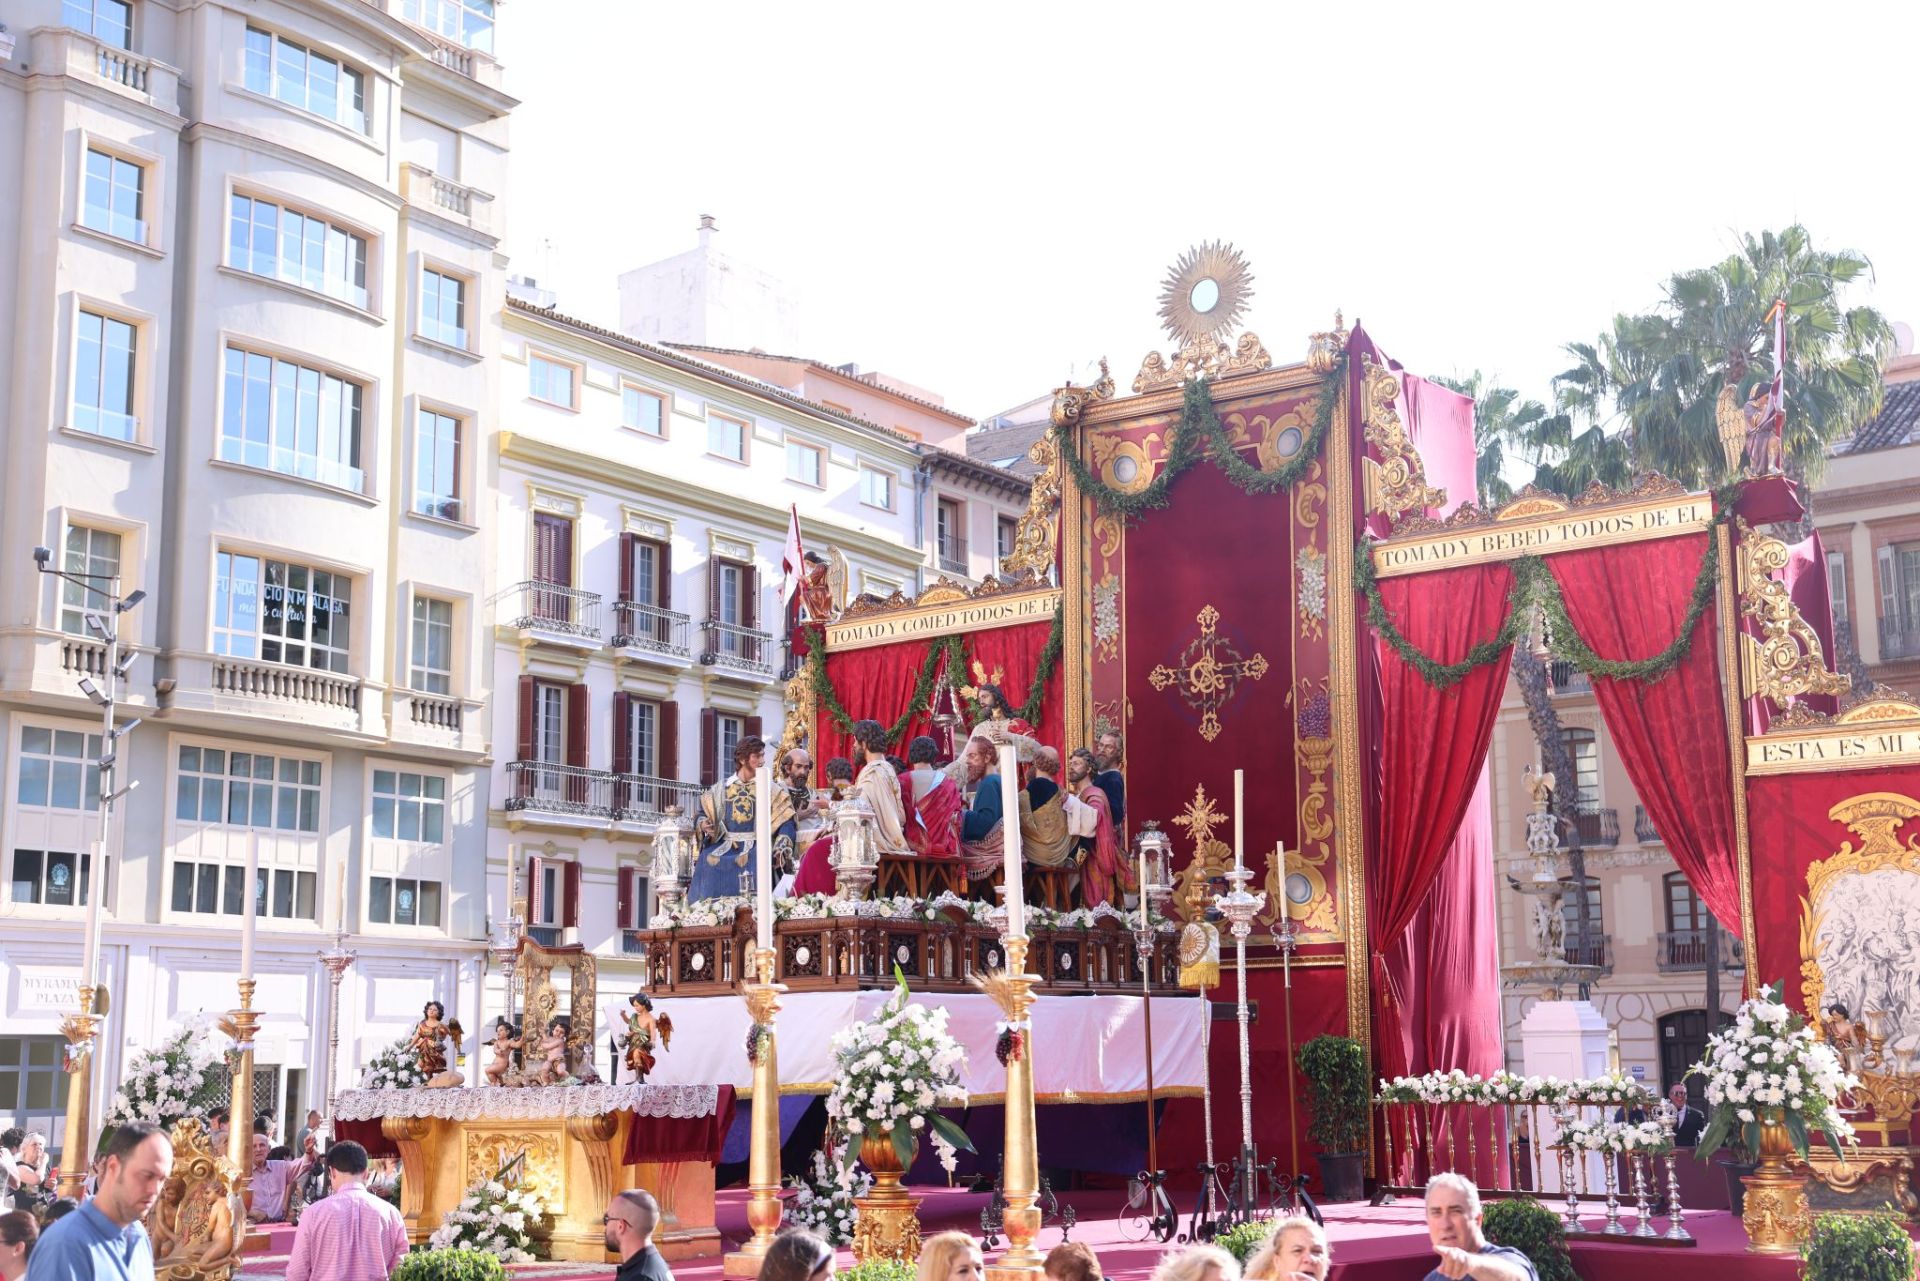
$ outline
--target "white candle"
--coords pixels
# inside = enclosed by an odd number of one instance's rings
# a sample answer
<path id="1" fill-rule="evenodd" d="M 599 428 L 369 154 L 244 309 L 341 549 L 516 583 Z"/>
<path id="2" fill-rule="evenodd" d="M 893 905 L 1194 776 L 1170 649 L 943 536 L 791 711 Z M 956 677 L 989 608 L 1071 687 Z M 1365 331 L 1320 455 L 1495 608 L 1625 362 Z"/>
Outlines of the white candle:
<path id="1" fill-rule="evenodd" d="M 1018 778 L 1015 750 L 1013 744 L 1001 744 L 998 765 L 1002 797 L 1005 901 L 1008 913 L 1008 935 L 1025 936 L 1024 917 L 1023 854 L 1021 842 Z"/>
<path id="2" fill-rule="evenodd" d="M 104 876 L 104 846 L 97 842 L 91 846 L 82 958 L 81 983 L 88 986 L 95 984 L 100 934 L 100 906 L 105 893 Z"/>
<path id="3" fill-rule="evenodd" d="M 758 770 L 755 780 L 755 843 L 757 874 L 756 919 L 758 946 L 766 951 L 773 948 L 773 866 L 770 818 L 771 768 L 764 763 Z"/>
<path id="4" fill-rule="evenodd" d="M 240 977 L 244 979 L 252 979 L 254 974 L 255 941 L 258 894 L 258 846 L 257 842 L 250 844 L 243 886 L 244 907 Z"/>
<path id="5" fill-rule="evenodd" d="M 334 880 L 334 898 L 333 915 L 335 932 L 343 931 L 344 909 L 344 883 L 346 868 L 344 858 L 336 866 L 336 874 Z"/>
<path id="6" fill-rule="evenodd" d="M 1234 773 L 1234 854 L 1236 871 L 1244 869 L 1243 845 L 1244 825 L 1244 770 L 1236 769 Z"/>

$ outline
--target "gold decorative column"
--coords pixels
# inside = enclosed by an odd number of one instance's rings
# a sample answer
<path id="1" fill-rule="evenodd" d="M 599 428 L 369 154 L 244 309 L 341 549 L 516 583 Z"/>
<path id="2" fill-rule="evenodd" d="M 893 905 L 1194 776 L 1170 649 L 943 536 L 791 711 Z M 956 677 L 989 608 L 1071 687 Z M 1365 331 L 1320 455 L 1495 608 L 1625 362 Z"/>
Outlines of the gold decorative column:
<path id="1" fill-rule="evenodd" d="M 1033 1067 L 1033 1043 L 1029 1016 L 1035 999 L 1031 989 L 1040 977 L 1027 971 L 1028 937 L 1016 933 L 1005 940 L 1008 969 L 975 981 L 995 1001 L 1013 1033 L 1014 1047 L 1006 1062 L 1003 1187 L 1005 1200 L 1004 1229 L 1009 1243 L 997 1262 L 987 1268 L 987 1281 L 1030 1281 L 1041 1274 L 1044 1259 L 1034 1245 L 1039 1233 L 1041 1215 L 1035 1204 L 1038 1193 L 1038 1172 Z"/>
<path id="2" fill-rule="evenodd" d="M 785 986 L 774 982 L 775 954 L 772 949 L 755 948 L 751 962 L 756 981 L 746 986 L 743 993 L 756 1030 L 751 1111 L 748 1224 L 754 1229 L 753 1237 L 724 1259 L 723 1276 L 730 1278 L 757 1278 L 761 1264 L 781 1223 L 779 1096 L 776 1020 Z"/>
<path id="3" fill-rule="evenodd" d="M 1806 1195 L 1806 1174 L 1794 1167 L 1795 1150 L 1780 1111 L 1770 1110 L 1761 1113 L 1761 1139 L 1758 1165 L 1753 1174 L 1741 1177 L 1747 1189 L 1744 1200 L 1743 1225 L 1749 1238 L 1748 1252 L 1763 1254 L 1796 1254 L 1811 1232 L 1812 1218 Z"/>
<path id="4" fill-rule="evenodd" d="M 96 1039 L 95 986 L 84 981 L 78 989 L 80 1012 L 65 1017 L 60 1026 L 66 1041 L 68 1085 L 60 1175 L 56 1189 L 60 1196 L 83 1200 L 83 1183 L 91 1163 L 91 1075 Z"/>
<path id="5" fill-rule="evenodd" d="M 227 1156 L 239 1173 L 234 1186 L 236 1193 L 246 1198 L 250 1188 L 253 1159 L 252 1148 L 254 1110 L 253 1091 L 254 1035 L 258 1022 L 258 1013 L 251 1008 L 256 982 L 252 977 L 238 979 L 239 1007 L 221 1021 L 221 1029 L 233 1039 L 237 1063 L 231 1076 L 230 1121 Z"/>

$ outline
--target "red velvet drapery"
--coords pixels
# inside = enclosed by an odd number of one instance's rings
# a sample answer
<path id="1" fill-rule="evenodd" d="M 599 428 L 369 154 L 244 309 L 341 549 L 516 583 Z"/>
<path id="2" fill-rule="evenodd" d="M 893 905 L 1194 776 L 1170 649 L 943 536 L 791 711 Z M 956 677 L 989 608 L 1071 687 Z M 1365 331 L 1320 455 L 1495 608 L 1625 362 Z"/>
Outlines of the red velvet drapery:
<path id="1" fill-rule="evenodd" d="M 1699 622 L 1686 656 L 1674 670 L 1654 681 L 1593 679 L 1594 695 L 1634 787 L 1668 850 L 1722 926 L 1738 935 L 1742 928 L 1729 751 L 1717 653 L 1716 610 L 1709 606 Z M 1684 620 L 1711 533 L 1563 553 L 1546 558 L 1576 631 L 1594 653 L 1607 660 L 1640 660 L 1662 651 L 1672 640 Z"/>
<path id="2" fill-rule="evenodd" d="M 969 668 L 965 684 L 975 684 L 978 677 L 972 666 L 977 662 L 990 678 L 999 671 L 1001 687 L 1010 703 L 1017 709 L 1031 697 L 1033 676 L 1051 629 L 1050 620 L 975 632 L 966 636 Z M 1058 664 L 1043 699 L 1039 721 L 1033 727 L 1039 743 L 1057 748 L 1063 759 L 1075 748 L 1092 744 L 1064 742 L 1064 710 Z"/>
<path id="3" fill-rule="evenodd" d="M 1367 916 L 1380 1071 L 1388 1077 L 1406 1073 L 1410 1057 L 1403 1027 L 1411 991 L 1391 974 L 1387 959 L 1428 899 L 1480 780 L 1511 655 L 1473 670 L 1452 688 L 1436 689 L 1383 641 L 1377 641 L 1382 732 L 1379 835 L 1367 851 Z M 1398 629 L 1425 654 L 1443 664 L 1461 660 L 1472 646 L 1496 636 L 1508 613 L 1513 571 L 1504 563 L 1460 568 L 1381 581 L 1381 596 Z"/>

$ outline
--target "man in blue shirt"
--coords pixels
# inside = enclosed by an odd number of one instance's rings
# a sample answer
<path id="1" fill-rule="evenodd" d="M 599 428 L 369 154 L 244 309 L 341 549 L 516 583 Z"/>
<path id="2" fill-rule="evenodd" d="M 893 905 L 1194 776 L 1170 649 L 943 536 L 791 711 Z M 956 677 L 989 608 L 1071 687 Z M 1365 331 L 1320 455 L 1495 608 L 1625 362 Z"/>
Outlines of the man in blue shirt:
<path id="1" fill-rule="evenodd" d="M 117 1126 L 103 1156 L 98 1192 L 77 1210 L 56 1221 L 39 1239 L 28 1266 L 27 1281 L 154 1281 L 155 1273 L 150 1241 L 141 1221 L 158 1199 L 172 1169 L 172 1148 L 166 1133 L 154 1124 L 138 1122 Z"/>
<path id="2" fill-rule="evenodd" d="M 1482 1208 L 1475 1183 L 1458 1173 L 1448 1172 L 1434 1175 L 1427 1183 L 1425 1200 L 1427 1224 L 1431 1242 L 1440 1257 L 1440 1265 L 1429 1272 L 1424 1281 L 1462 1281 L 1463 1277 L 1479 1281 L 1539 1281 L 1533 1261 L 1519 1250 L 1486 1241 L 1482 1228 Z"/>

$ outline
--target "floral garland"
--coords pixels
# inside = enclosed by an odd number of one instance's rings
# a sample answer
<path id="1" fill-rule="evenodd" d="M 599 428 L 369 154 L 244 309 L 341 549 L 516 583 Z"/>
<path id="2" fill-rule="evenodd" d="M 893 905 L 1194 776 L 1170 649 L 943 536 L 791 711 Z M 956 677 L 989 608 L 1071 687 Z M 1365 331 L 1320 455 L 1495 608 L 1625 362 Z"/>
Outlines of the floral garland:
<path id="1" fill-rule="evenodd" d="M 1244 460 L 1215 412 L 1207 380 L 1196 378 L 1184 383 L 1181 416 L 1167 434 L 1167 453 L 1156 476 L 1145 486 L 1131 491 L 1108 486 L 1081 458 L 1069 428 L 1057 424 L 1051 428 L 1055 446 L 1080 492 L 1091 496 L 1101 513 L 1133 523 L 1150 510 L 1166 506 L 1173 482 L 1204 455 L 1220 468 L 1239 489 L 1253 496 L 1286 491 L 1306 476 L 1316 461 L 1333 417 L 1348 366 L 1348 355 L 1342 350 L 1331 370 L 1322 378 L 1313 422 L 1299 452 L 1277 469 L 1268 473 Z"/>
<path id="2" fill-rule="evenodd" d="M 1573 1119 L 1563 1123 L 1553 1147 L 1598 1154 L 1621 1154 L 1639 1152 L 1660 1155 L 1675 1147 L 1672 1134 L 1656 1121 L 1634 1122 L 1590 1121 Z"/>
<path id="3" fill-rule="evenodd" d="M 542 1200 L 524 1187 L 483 1178 L 470 1185 L 458 1205 L 446 1213 L 441 1226 L 432 1233 L 427 1244 L 434 1248 L 468 1248 L 490 1253 L 505 1263 L 525 1263 L 533 1261 L 539 1251 L 534 1230 L 548 1219 L 548 1208 Z"/>
<path id="4" fill-rule="evenodd" d="M 1711 531 L 1732 517 L 1734 494 L 1724 490 L 1714 492 L 1715 512 L 1705 554 L 1690 597 L 1688 609 L 1674 637 L 1662 650 L 1644 659 L 1609 660 L 1598 656 L 1577 632 L 1566 609 L 1564 597 L 1542 558 L 1529 556 L 1514 560 L 1508 614 L 1494 637 L 1473 646 L 1462 660 L 1445 665 L 1435 661 L 1405 636 L 1391 618 L 1379 589 L 1367 539 L 1362 539 L 1355 551 L 1355 587 L 1366 598 L 1368 626 L 1433 688 L 1448 689 L 1476 669 L 1497 662 L 1525 630 L 1528 607 L 1538 605 L 1547 620 L 1548 646 L 1554 657 L 1566 661 L 1587 676 L 1649 683 L 1667 675 L 1686 658 L 1705 612 L 1713 602 L 1719 569 L 1718 541 Z"/>
<path id="5" fill-rule="evenodd" d="M 1564 1080 L 1555 1076 L 1522 1076 L 1501 1070 L 1486 1078 L 1456 1070 L 1379 1081 L 1374 1101 L 1378 1104 L 1468 1105 L 1477 1106 L 1513 1105 L 1640 1106 L 1654 1101 L 1650 1088 L 1632 1078 L 1616 1074 L 1586 1079 Z"/>

